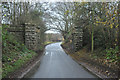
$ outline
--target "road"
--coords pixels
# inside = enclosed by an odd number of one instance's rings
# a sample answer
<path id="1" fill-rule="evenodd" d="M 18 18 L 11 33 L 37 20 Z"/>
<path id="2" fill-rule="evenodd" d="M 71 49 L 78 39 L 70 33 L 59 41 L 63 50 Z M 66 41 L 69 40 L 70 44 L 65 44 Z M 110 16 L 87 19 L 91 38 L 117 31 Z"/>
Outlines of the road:
<path id="1" fill-rule="evenodd" d="M 46 45 L 45 52 L 45 53 L 35 73 L 33 74 L 32 74 L 31 78 L 97 78 L 96 76 L 86 70 L 72 59 L 70 56 L 66 54 L 60 45 L 62 43 L 55 43 L 51 44 L 47 46 Z"/>

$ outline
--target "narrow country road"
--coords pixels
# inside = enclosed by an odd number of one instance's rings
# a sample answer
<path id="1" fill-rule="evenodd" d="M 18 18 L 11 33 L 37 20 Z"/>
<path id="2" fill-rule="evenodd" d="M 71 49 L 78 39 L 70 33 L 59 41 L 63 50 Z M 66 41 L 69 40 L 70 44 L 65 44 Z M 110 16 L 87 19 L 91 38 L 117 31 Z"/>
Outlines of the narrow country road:
<path id="1" fill-rule="evenodd" d="M 66 54 L 60 45 L 62 43 L 55 43 L 51 44 L 47 46 L 46 47 L 45 54 L 42 59 L 39 66 L 34 74 L 32 74 L 31 78 L 97 78 L 97 77 L 86 70 L 72 59 L 69 55 Z"/>

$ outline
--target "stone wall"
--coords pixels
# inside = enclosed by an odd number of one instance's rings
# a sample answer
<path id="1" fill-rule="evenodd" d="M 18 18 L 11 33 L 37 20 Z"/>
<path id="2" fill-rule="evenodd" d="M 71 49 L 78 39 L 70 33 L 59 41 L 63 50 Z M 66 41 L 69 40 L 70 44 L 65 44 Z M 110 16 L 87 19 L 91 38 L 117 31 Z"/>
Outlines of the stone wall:
<path id="1" fill-rule="evenodd" d="M 10 28 L 9 26 L 8 30 L 10 33 L 11 34 L 17 37 L 17 38 L 21 43 L 25 43 L 25 25 L 20 25 L 14 26 L 16 25 L 10 25 Z"/>
<path id="2" fill-rule="evenodd" d="M 39 50 L 39 46 L 41 46 L 37 44 L 40 44 L 40 28 L 39 28 L 34 24 L 27 23 L 23 25 L 18 25 L 16 26 L 10 25 L 10 28 L 8 30 L 11 34 L 15 35 L 20 42 L 26 45 L 27 48 L 35 51 Z"/>
<path id="3" fill-rule="evenodd" d="M 81 49 L 82 48 L 82 44 L 83 38 L 82 40 L 83 35 L 83 31 L 81 27 L 78 26 L 73 28 L 76 30 L 74 31 L 73 36 L 72 44 L 74 51 L 77 51 Z"/>
<path id="4" fill-rule="evenodd" d="M 36 50 L 37 41 L 36 37 L 36 33 L 37 34 L 35 30 L 36 30 L 36 29 L 35 25 L 30 24 L 26 24 L 25 27 L 25 44 L 28 48 L 29 49 Z"/>

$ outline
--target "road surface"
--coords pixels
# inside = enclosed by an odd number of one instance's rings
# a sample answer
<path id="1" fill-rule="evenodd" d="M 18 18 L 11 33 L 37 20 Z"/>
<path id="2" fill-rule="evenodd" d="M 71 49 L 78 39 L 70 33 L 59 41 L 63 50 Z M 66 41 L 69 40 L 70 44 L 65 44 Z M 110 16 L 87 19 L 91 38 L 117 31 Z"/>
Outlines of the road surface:
<path id="1" fill-rule="evenodd" d="M 66 54 L 60 45 L 62 43 L 54 43 L 52 44 L 51 44 L 47 46 L 46 46 L 45 50 L 45 54 L 42 59 L 35 73 L 33 74 L 32 74 L 31 78 L 97 78 L 97 77 L 86 70 L 72 59 L 69 55 Z"/>

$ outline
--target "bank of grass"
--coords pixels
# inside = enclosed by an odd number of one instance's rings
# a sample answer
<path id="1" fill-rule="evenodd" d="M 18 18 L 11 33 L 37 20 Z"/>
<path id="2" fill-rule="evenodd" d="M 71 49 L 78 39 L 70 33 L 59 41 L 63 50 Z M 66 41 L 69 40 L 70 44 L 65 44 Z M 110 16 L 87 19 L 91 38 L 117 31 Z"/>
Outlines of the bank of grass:
<path id="1" fill-rule="evenodd" d="M 95 51 L 91 53 L 88 49 L 88 47 L 86 46 L 84 47 L 80 50 L 76 52 L 73 51 L 73 53 L 71 48 L 70 50 L 70 43 L 63 43 L 62 45 L 65 50 L 67 53 L 68 54 L 73 58 L 79 62 L 83 62 L 93 67 L 103 74 L 110 77 L 111 78 L 117 77 L 118 75 L 119 66 L 117 65 L 119 64 L 118 60 L 120 57 L 117 57 L 118 50 L 117 46 L 115 49 L 110 48 L 112 49 L 105 49 L 101 48 L 94 50 Z"/>
<path id="2" fill-rule="evenodd" d="M 27 49 L 27 47 L 18 40 L 17 39 L 16 37 L 8 33 L 5 27 L 8 27 L 5 25 L 3 26 L 2 39 L 2 47 L 3 45 L 2 52 L 2 78 L 5 78 L 10 76 L 8 75 L 14 72 L 19 69 L 24 65 L 32 58 L 37 55 L 34 51 Z"/>
<path id="3" fill-rule="evenodd" d="M 6 56 L 8 55 L 3 55 L 3 59 L 5 60 L 5 59 L 7 60 L 2 63 L 3 66 L 2 69 L 3 70 L 2 75 L 3 79 L 4 77 L 8 77 L 8 75 L 21 67 L 26 63 L 33 57 L 38 54 L 34 53 L 36 52 L 29 51 L 25 51 L 27 52 L 13 52 L 12 55 Z M 4 58 L 5 57 L 7 58 Z"/>
<path id="4" fill-rule="evenodd" d="M 50 43 L 56 43 L 51 41 L 46 41 L 45 40 L 44 45 L 52 44 Z"/>

